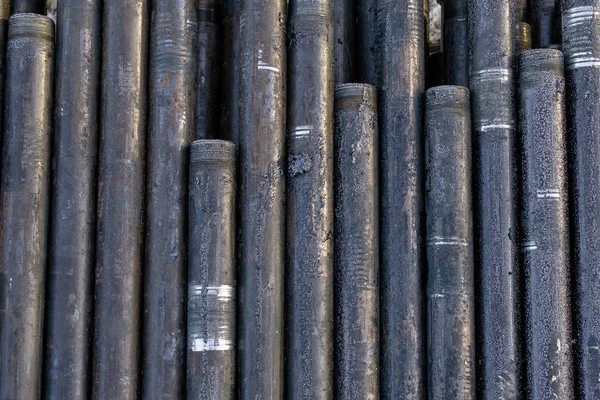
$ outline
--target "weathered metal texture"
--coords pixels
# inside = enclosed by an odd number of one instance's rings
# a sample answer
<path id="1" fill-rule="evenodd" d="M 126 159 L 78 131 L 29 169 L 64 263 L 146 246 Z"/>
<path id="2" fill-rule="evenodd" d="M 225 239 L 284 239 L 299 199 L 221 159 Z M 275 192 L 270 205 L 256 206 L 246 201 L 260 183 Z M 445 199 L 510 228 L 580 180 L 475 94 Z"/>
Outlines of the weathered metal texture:
<path id="1" fill-rule="evenodd" d="M 2 106 L 2 110 L 0 113 L 0 144 L 1 146 L 4 127 L 4 119 L 5 89 L 6 65 L 7 38 L 8 36 L 8 27 L 10 15 L 10 0 L 0 0 L 0 105 Z"/>
<path id="2" fill-rule="evenodd" d="M 378 0 L 356 0 L 356 21 L 357 21 L 355 37 L 356 43 L 356 74 L 355 78 L 357 82 L 367 83 L 373 85 L 377 85 L 379 81 L 378 79 L 379 67 L 379 44 L 377 38 L 377 6 Z"/>
<path id="3" fill-rule="evenodd" d="M 141 272 L 143 260 L 143 246 L 146 138 L 148 24 L 149 0 L 105 0 L 103 6 L 102 71 L 98 209 L 96 261 L 95 314 L 94 334 L 92 398 L 96 400 L 113 399 L 136 399 L 138 390 L 138 371 L 140 347 L 141 309 L 142 305 Z"/>
<path id="4" fill-rule="evenodd" d="M 565 84 L 562 52 L 555 50 L 543 49 L 524 52 L 519 59 L 519 119 L 522 171 L 521 177 L 522 187 L 521 247 L 523 256 L 525 291 L 526 387 L 527 397 L 533 399 L 574 399 L 572 347 L 570 281 L 568 199 L 568 175 L 565 106 Z"/>
<path id="5" fill-rule="evenodd" d="M 426 141 L 425 147 L 426 161 L 426 233 L 428 276 L 427 287 L 428 313 L 428 398 L 433 399 L 475 399 L 475 378 L 476 374 L 475 357 L 474 257 L 473 249 L 471 178 L 471 124 L 469 91 L 465 87 L 453 86 L 441 86 L 427 90 L 426 95 Z"/>
<path id="6" fill-rule="evenodd" d="M 437 86 L 444 85 L 444 77 L 445 73 L 444 68 L 444 53 L 440 52 L 436 52 L 429 55 L 429 59 L 427 65 L 427 73 L 426 84 L 427 88 L 431 88 Z"/>
<path id="7" fill-rule="evenodd" d="M 600 113 L 600 18 L 600 4 L 595 0 L 568 0 L 564 2 L 563 21 L 563 47 L 565 58 L 565 71 L 567 87 L 567 111 L 571 192 L 571 224 L 572 234 L 574 285 L 575 290 L 574 307 L 575 370 L 577 378 L 575 385 L 577 399 L 588 400 L 600 398 L 600 318 L 600 295 L 600 218 L 600 140 L 600 124 L 597 117 Z"/>
<path id="8" fill-rule="evenodd" d="M 220 104 L 219 95 L 219 51 L 221 47 L 218 32 L 216 0 L 198 0 L 197 50 L 196 101 L 196 116 L 195 139 L 206 139 L 219 137 L 218 133 Z"/>
<path id="9" fill-rule="evenodd" d="M 378 131 L 375 87 L 365 84 L 343 84 L 335 87 L 335 255 L 335 398 L 350 400 L 369 399 L 379 399 L 379 263 Z"/>
<path id="10" fill-rule="evenodd" d="M 101 1 L 62 0 L 58 3 L 57 16 L 56 77 L 54 119 L 54 165 L 51 222 L 51 233 L 49 241 L 48 288 L 46 321 L 45 366 L 45 399 L 88 399 L 89 395 L 92 325 L 96 224 L 98 128 L 101 56 Z"/>
<path id="11" fill-rule="evenodd" d="M 219 89 L 221 102 L 220 119 L 220 127 L 219 136 L 223 139 L 232 141 L 239 147 L 239 113 L 240 79 L 241 50 L 240 37 L 240 12 L 241 0 L 228 0 L 223 2 L 223 11 L 222 30 L 223 34 L 222 53 L 222 64 Z"/>
<path id="12" fill-rule="evenodd" d="M 468 87 L 469 81 L 469 52 L 468 29 L 468 4 L 467 0 L 439 0 L 442 6 L 443 16 L 443 31 L 442 36 L 443 42 L 444 64 L 444 83 L 448 85 L 455 85 Z"/>
<path id="13" fill-rule="evenodd" d="M 239 150 L 240 192 L 240 269 L 239 273 L 241 317 L 239 322 L 239 381 L 238 392 L 241 399 L 282 399 L 284 383 L 284 314 L 285 228 L 285 186 L 286 68 L 286 40 L 287 0 L 243 0 L 241 11 L 241 70 L 240 121 Z"/>
<path id="14" fill-rule="evenodd" d="M 531 25 L 522 22 L 517 24 L 517 32 L 516 43 L 515 54 L 518 55 L 525 51 L 533 49 L 532 48 Z"/>
<path id="15" fill-rule="evenodd" d="M 10 9 L 11 15 L 22 13 L 27 13 L 46 14 L 46 0 L 7 0 L 11 2 Z"/>
<path id="16" fill-rule="evenodd" d="M 333 55 L 333 0 L 293 0 L 289 2 L 288 83 L 288 134 L 287 139 L 288 157 L 287 180 L 287 280 L 287 310 L 286 399 L 333 399 L 333 286 L 334 282 L 333 233 L 334 203 L 333 188 L 333 118 L 334 96 Z"/>
<path id="17" fill-rule="evenodd" d="M 356 75 L 355 66 L 355 4 L 355 0 L 333 0 L 334 14 L 334 78 L 335 84 L 340 84 L 353 82 Z"/>
<path id="18" fill-rule="evenodd" d="M 236 307 L 235 228 L 236 154 L 233 142 L 218 140 L 197 140 L 191 144 L 189 223 L 189 249 L 187 328 L 187 399 L 218 400 L 235 399 L 235 351 Z"/>
<path id="19" fill-rule="evenodd" d="M 515 11 L 514 15 L 515 19 L 515 23 L 526 22 L 527 22 L 528 1 L 529 2 L 534 1 L 532 0 L 514 0 L 515 4 Z"/>
<path id="20" fill-rule="evenodd" d="M 54 59 L 54 24 L 51 19 L 35 14 L 19 14 L 10 18 L 7 53 L 7 74 L 4 139 L 2 157 L 2 177 L 0 185 L 0 325 L 0 398 L 31 400 L 40 398 L 41 392 L 43 338 L 42 334 L 45 294 L 45 280 L 50 180 L 53 73 Z"/>
<path id="21" fill-rule="evenodd" d="M 547 48 L 551 45 L 561 43 L 561 0 L 529 0 L 530 3 L 528 17 L 528 21 L 532 28 L 532 40 L 534 48 Z"/>
<path id="22" fill-rule="evenodd" d="M 381 71 L 379 88 L 380 154 L 380 221 L 381 259 L 381 392 L 382 399 L 422 399 L 425 395 L 426 377 L 425 373 L 426 355 L 425 307 L 424 218 L 424 190 L 422 144 L 423 110 L 425 83 L 425 50 L 423 0 L 388 1 L 380 0 L 378 4 L 379 40 L 381 44 Z"/>
<path id="23" fill-rule="evenodd" d="M 197 10 L 195 0 L 153 0 L 151 18 L 149 81 L 148 169 L 144 279 L 144 292 L 142 392 L 143 399 L 183 398 L 185 394 L 185 314 L 187 259 L 187 202 L 189 163 L 189 148 L 194 136 L 194 129 L 196 61 L 195 47 L 197 32 Z"/>
<path id="24" fill-rule="evenodd" d="M 516 28 L 514 24 L 515 1 L 469 0 L 470 46 L 470 88 L 471 94 L 474 161 L 474 228 L 476 264 L 478 268 L 476 279 L 478 321 L 477 322 L 478 394 L 483 400 L 504 398 L 509 399 L 520 399 L 521 365 L 521 351 L 518 336 L 520 332 L 520 311 L 521 303 L 519 287 L 520 279 L 517 220 L 517 197 L 519 182 L 517 177 L 516 124 L 514 58 Z"/>

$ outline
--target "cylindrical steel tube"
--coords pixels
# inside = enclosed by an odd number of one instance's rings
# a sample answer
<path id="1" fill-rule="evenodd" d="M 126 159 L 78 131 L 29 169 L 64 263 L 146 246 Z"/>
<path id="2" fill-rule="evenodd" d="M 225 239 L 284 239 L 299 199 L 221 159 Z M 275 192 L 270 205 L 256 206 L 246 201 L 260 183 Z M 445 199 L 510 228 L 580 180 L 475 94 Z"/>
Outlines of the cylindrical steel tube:
<path id="1" fill-rule="evenodd" d="M 506 1 L 488 0 L 469 0 L 469 15 L 471 46 L 470 85 L 472 109 L 474 190 L 474 229 L 477 275 L 478 321 L 477 325 L 478 393 L 482 400 L 504 398 L 511 399 L 518 398 L 520 391 L 521 367 L 521 354 L 518 338 L 520 323 L 519 265 L 517 218 L 517 199 L 518 181 L 516 171 L 516 124 L 514 58 L 516 28 L 514 24 L 515 0 Z"/>
<path id="2" fill-rule="evenodd" d="M 334 14 L 334 79 L 336 84 L 340 84 L 352 82 L 355 76 L 355 34 L 354 30 L 355 26 L 355 0 L 333 0 Z"/>
<path id="3" fill-rule="evenodd" d="M 5 121 L 5 131 L 2 155 L 2 175 L 0 185 L 0 231 L 0 351 L 0 399 L 40 399 L 42 371 L 42 331 L 44 312 L 45 278 L 50 179 L 52 104 L 54 53 L 54 23 L 47 17 L 34 14 L 19 14 L 10 18 L 8 37 Z"/>
<path id="4" fill-rule="evenodd" d="M 335 292 L 335 339 L 335 398 L 350 400 L 379 399 L 379 284 L 378 145 L 378 131 L 375 87 L 365 84 L 345 84 L 335 86 Z"/>
<path id="5" fill-rule="evenodd" d="M 444 64 L 444 83 L 448 85 L 455 85 L 468 87 L 469 79 L 469 48 L 468 25 L 468 4 L 467 0 L 441 0 L 443 16 L 443 31 L 442 36 L 443 42 Z"/>
<path id="6" fill-rule="evenodd" d="M 46 0 L 8 0 L 12 2 L 11 3 L 10 10 L 12 15 L 22 13 L 27 13 L 46 14 Z"/>
<path id="7" fill-rule="evenodd" d="M 357 24 L 355 37 L 356 43 L 356 81 L 373 85 L 378 85 L 379 60 L 378 55 L 379 45 L 377 41 L 377 0 L 355 0 L 356 4 L 356 20 Z"/>
<path id="8" fill-rule="evenodd" d="M 1 147 L 2 139 L 4 128 L 4 109 L 6 66 L 6 57 L 7 43 L 8 29 L 10 14 L 10 0 L 0 0 L 0 108 L 0 149 Z"/>
<path id="9" fill-rule="evenodd" d="M 198 0 L 198 14 L 197 51 L 196 100 L 196 116 L 195 139 L 202 139 L 214 138 L 218 137 L 217 130 L 219 123 L 219 61 L 218 52 L 220 48 L 218 34 L 216 0 Z"/>
<path id="10" fill-rule="evenodd" d="M 600 113 L 600 20 L 600 6 L 596 0 L 566 0 L 563 15 L 563 44 L 567 89 L 567 113 L 569 145 L 570 150 L 569 161 L 572 186 L 571 194 L 573 263 L 575 289 L 574 306 L 575 370 L 577 378 L 576 389 L 576 398 L 584 400 L 597 399 L 600 395 L 600 320 L 600 259 L 600 177 L 600 122 L 597 117 Z"/>
<path id="11" fill-rule="evenodd" d="M 238 392 L 241 400 L 262 398 L 276 400 L 284 398 L 284 288 L 285 254 L 285 175 L 286 69 L 286 42 L 287 0 L 243 0 L 241 14 L 241 46 L 242 56 L 240 111 L 240 145 L 239 149 L 240 193 L 240 290 L 240 305 L 238 362 L 240 374 Z"/>
<path id="12" fill-rule="evenodd" d="M 380 0 L 378 4 L 378 25 L 380 30 L 381 64 L 379 100 L 380 142 L 380 178 L 381 302 L 381 399 L 422 399 L 425 395 L 426 377 L 425 373 L 426 355 L 424 259 L 424 210 L 423 193 L 424 189 L 422 145 L 423 107 L 425 84 L 424 23 L 423 0 L 404 0 L 396 1 Z"/>
<path id="13" fill-rule="evenodd" d="M 101 1 L 62 0 L 58 3 L 57 16 L 57 44 L 54 158 L 54 168 L 48 279 L 48 301 L 46 317 L 45 399 L 60 399 L 87 400 L 90 377 L 89 365 L 91 348 L 96 225 L 98 126 L 101 56 Z"/>
<path id="14" fill-rule="evenodd" d="M 231 142 L 219 140 L 199 140 L 192 143 L 190 156 L 189 247 L 187 329 L 187 399 L 192 400 L 208 399 L 213 400 L 235 399 L 235 310 L 236 277 L 235 260 L 235 221 L 236 161 L 235 146 Z"/>
<path id="15" fill-rule="evenodd" d="M 471 124 L 469 91 L 465 87 L 453 86 L 440 86 L 428 90 L 426 96 L 426 143 L 425 147 L 426 161 L 426 233 L 428 276 L 427 288 L 428 310 L 428 398 L 433 399 L 475 399 L 475 332 L 474 277 L 471 188 Z"/>
<path id="16" fill-rule="evenodd" d="M 563 57 L 560 51 L 543 49 L 524 52 L 519 59 L 519 117 L 522 171 L 522 203 L 521 246 L 523 254 L 525 287 L 526 387 L 528 398 L 537 399 L 573 399 L 572 347 L 571 318 L 569 243 L 567 146 L 565 110 L 565 82 L 563 70 Z"/>
<path id="17" fill-rule="evenodd" d="M 241 60 L 240 29 L 240 6 L 241 0 L 227 0 L 223 2 L 223 19 L 222 28 L 224 40 L 223 39 L 222 66 L 221 73 L 219 74 L 220 80 L 219 90 L 221 94 L 220 98 L 221 102 L 220 119 L 220 135 L 223 139 L 232 141 L 237 146 L 239 146 L 239 127 L 240 69 Z"/>
<path id="18" fill-rule="evenodd" d="M 286 399 L 333 399 L 333 236 L 334 201 L 333 190 L 333 112 L 334 102 L 333 49 L 333 0 L 291 0 L 289 4 L 288 87 L 288 135 L 287 139 L 288 157 L 287 184 L 287 320 Z"/>
<path id="19" fill-rule="evenodd" d="M 144 281 L 144 310 L 142 343 L 143 353 L 142 398 L 147 399 L 183 398 L 185 393 L 185 317 L 187 250 L 187 207 L 189 147 L 194 136 L 196 57 L 195 51 L 197 10 L 195 0 L 152 0 L 149 77 L 148 171 Z"/>
<path id="20" fill-rule="evenodd" d="M 531 25 L 522 22 L 517 24 L 517 32 L 516 43 L 515 54 L 518 55 L 525 51 L 533 49 L 532 48 Z"/>
<path id="21" fill-rule="evenodd" d="M 530 4 L 528 16 L 528 21 L 532 28 L 532 40 L 534 48 L 546 48 L 553 44 L 561 43 L 561 26 L 560 22 L 561 12 L 561 0 L 529 0 Z"/>
<path id="22" fill-rule="evenodd" d="M 93 358 L 93 400 L 115 399 L 126 400 L 136 398 L 138 390 L 138 369 L 140 348 L 141 306 L 142 301 L 141 284 L 141 272 L 143 259 L 144 197 L 147 91 L 148 15 L 149 0 L 105 0 L 103 4 L 102 67 L 98 209 L 98 222 L 96 256 L 95 316 Z"/>

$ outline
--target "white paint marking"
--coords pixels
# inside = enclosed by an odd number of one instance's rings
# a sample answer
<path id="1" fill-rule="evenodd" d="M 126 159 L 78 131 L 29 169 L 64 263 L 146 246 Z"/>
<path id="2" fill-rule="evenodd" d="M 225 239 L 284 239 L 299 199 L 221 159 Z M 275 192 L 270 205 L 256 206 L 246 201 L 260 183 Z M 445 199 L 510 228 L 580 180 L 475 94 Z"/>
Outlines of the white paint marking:
<path id="1" fill-rule="evenodd" d="M 312 131 L 312 126 L 304 125 L 306 126 L 299 126 L 291 130 L 290 135 L 293 137 L 300 137 L 309 136 Z"/>
<path id="2" fill-rule="evenodd" d="M 560 193 L 558 189 L 538 189 L 537 192 L 537 198 L 540 199 L 544 199 L 548 198 L 552 199 L 556 199 L 560 198 Z"/>
<path id="3" fill-rule="evenodd" d="M 232 341 L 228 340 L 218 339 L 208 339 L 197 338 L 193 339 L 191 348 L 193 352 L 216 351 L 226 351 L 232 349 Z"/>
<path id="4" fill-rule="evenodd" d="M 258 69 L 261 70 L 267 70 L 278 73 L 280 72 L 279 68 L 272 66 L 263 61 L 259 61 L 258 64 Z"/>

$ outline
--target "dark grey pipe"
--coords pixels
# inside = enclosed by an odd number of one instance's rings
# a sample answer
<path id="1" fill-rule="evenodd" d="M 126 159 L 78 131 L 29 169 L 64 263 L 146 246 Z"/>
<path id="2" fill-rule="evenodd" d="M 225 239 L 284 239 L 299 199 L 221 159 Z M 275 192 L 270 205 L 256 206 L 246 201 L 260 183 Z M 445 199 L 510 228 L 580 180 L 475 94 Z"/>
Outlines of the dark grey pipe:
<path id="1" fill-rule="evenodd" d="M 143 256 L 146 127 L 149 0 L 135 0 L 124 2 L 120 0 L 104 0 L 103 5 L 103 21 L 101 107 L 97 245 L 96 250 L 96 271 L 92 398 L 96 400 L 115 399 L 128 400 L 137 399 L 139 363 L 142 297 L 141 277 Z"/>
<path id="2" fill-rule="evenodd" d="M 530 4 L 528 16 L 528 21 L 532 28 L 532 40 L 534 48 L 547 48 L 551 45 L 561 43 L 561 26 L 560 22 L 561 14 L 561 0 L 529 0 Z"/>
<path id="3" fill-rule="evenodd" d="M 220 115 L 220 136 L 224 139 L 233 141 L 238 147 L 239 143 L 238 133 L 239 127 L 240 69 L 241 60 L 240 25 L 240 7 L 241 0 L 228 0 L 223 3 L 223 13 L 222 30 L 223 34 L 222 67 L 220 75 L 219 73 L 220 81 L 221 106 Z"/>
<path id="4" fill-rule="evenodd" d="M 394 1 L 380 0 L 378 4 L 378 25 L 380 29 L 381 57 L 382 70 L 379 83 L 380 161 L 381 312 L 381 399 L 421 399 L 425 396 L 426 380 L 425 370 L 426 358 L 425 304 L 424 221 L 424 191 L 422 143 L 424 93 L 425 89 L 425 36 L 423 0 L 408 0 Z"/>
<path id="5" fill-rule="evenodd" d="M 379 398 L 379 271 L 378 158 L 378 131 L 375 87 L 365 84 L 345 84 L 335 86 L 335 284 L 335 398 L 353 400 Z"/>
<path id="6" fill-rule="evenodd" d="M 455 85 L 468 87 L 469 81 L 469 50 L 468 27 L 468 4 L 467 0 L 441 0 L 443 16 L 443 31 L 442 36 L 443 42 L 444 64 L 444 83 L 448 85 Z"/>
<path id="7" fill-rule="evenodd" d="M 197 0 L 198 2 L 197 64 L 196 87 L 196 139 L 218 138 L 217 130 L 219 125 L 219 70 L 219 58 L 220 42 L 218 35 L 216 0 Z"/>
<path id="8" fill-rule="evenodd" d="M 189 223 L 189 259 L 187 325 L 187 393 L 185 397 L 190 400 L 235 400 L 235 337 L 236 319 L 235 218 L 236 166 L 235 146 L 231 142 L 219 140 L 197 140 L 191 144 Z"/>
<path id="9" fill-rule="evenodd" d="M 242 63 L 241 72 L 239 168 L 240 174 L 240 282 L 239 355 L 239 382 L 238 393 L 241 399 L 282 399 L 284 395 L 284 314 L 285 230 L 285 192 L 286 69 L 286 39 L 285 32 L 287 9 L 287 0 L 243 0 L 241 12 L 241 41 Z"/>
<path id="10" fill-rule="evenodd" d="M 574 399 L 572 352 L 569 239 L 567 139 L 566 134 L 565 103 L 565 84 L 562 53 L 558 50 L 543 49 L 524 52 L 519 59 L 519 118 L 522 171 L 521 179 L 522 187 L 521 247 L 523 254 L 525 288 L 526 378 L 527 397 L 534 399 L 543 398 Z"/>
<path id="11" fill-rule="evenodd" d="M 472 220 L 471 169 L 471 127 L 469 91 L 465 87 L 453 86 L 440 86 L 428 90 L 426 96 L 426 143 L 425 147 L 426 161 L 426 230 L 428 277 L 427 287 L 428 309 L 428 399 L 475 399 L 475 378 L 476 374 L 475 353 L 474 266 Z"/>
<path id="12" fill-rule="evenodd" d="M 355 67 L 355 10 L 355 0 L 333 0 L 334 14 L 334 79 L 336 84 L 340 84 L 352 82 L 356 76 Z"/>
<path id="13" fill-rule="evenodd" d="M 50 179 L 52 104 L 54 53 L 54 23 L 47 17 L 35 14 L 20 14 L 11 16 L 8 35 L 5 120 L 5 130 L 2 157 L 2 175 L 0 183 L 0 232 L 0 357 L 0 399 L 40 399 L 41 392 L 44 303 Z"/>
<path id="14" fill-rule="evenodd" d="M 6 65 L 7 42 L 9 21 L 10 15 L 10 0 L 0 0 L 0 107 L 2 107 L 0 111 L 0 146 L 1 146 L 4 127 L 4 120 L 5 88 Z"/>
<path id="15" fill-rule="evenodd" d="M 46 321 L 45 366 L 45 399 L 54 399 L 88 400 L 89 394 L 92 326 L 96 223 L 98 132 L 101 55 L 101 35 L 102 1 L 63 0 L 58 2 L 57 17 L 56 77 L 54 119 L 54 164 L 49 261 Z"/>
<path id="16" fill-rule="evenodd" d="M 379 46 L 377 39 L 378 34 L 377 23 L 377 6 L 378 0 L 356 0 L 356 28 L 355 32 L 356 48 L 356 81 L 373 85 L 378 85 L 379 60 L 378 56 Z"/>
<path id="17" fill-rule="evenodd" d="M 45 15 L 46 13 L 46 0 L 8 0 L 12 2 L 10 7 L 11 15 L 22 13 L 33 13 Z"/>
<path id="18" fill-rule="evenodd" d="M 600 217 L 600 141 L 600 122 L 597 117 L 600 113 L 600 21 L 597 16 L 600 12 L 600 4 L 594 0 L 566 0 L 562 18 L 563 34 L 563 45 L 567 90 L 567 113 L 569 145 L 569 156 L 571 191 L 572 236 L 574 284 L 575 291 L 574 308 L 575 369 L 577 380 L 575 384 L 577 398 L 584 400 L 596 399 L 600 397 L 600 321 L 600 295 Z"/>
<path id="19" fill-rule="evenodd" d="M 143 352 L 142 398 L 147 399 L 183 398 L 185 393 L 185 314 L 187 259 L 187 207 L 189 147 L 194 136 L 196 57 L 195 51 L 197 10 L 195 0 L 152 0 L 149 76 L 149 106 L 146 227 L 144 279 L 144 310 L 142 344 Z"/>
<path id="20" fill-rule="evenodd" d="M 333 234 L 334 202 L 333 189 L 333 118 L 334 96 L 333 55 L 333 0 L 293 0 L 289 2 L 288 77 L 288 106 L 287 229 L 287 314 L 286 399 L 333 399 L 333 285 L 334 281 Z"/>
<path id="21" fill-rule="evenodd" d="M 506 1 L 488 0 L 469 0 L 470 44 L 470 84 L 472 112 L 474 163 L 474 215 L 475 261 L 478 266 L 476 276 L 477 322 L 478 396 L 484 400 L 501 398 L 515 399 L 520 397 L 521 365 L 521 351 L 519 345 L 520 316 L 519 267 L 517 216 L 517 193 L 519 185 L 517 177 L 516 126 L 514 58 L 515 46 L 515 0 Z"/>

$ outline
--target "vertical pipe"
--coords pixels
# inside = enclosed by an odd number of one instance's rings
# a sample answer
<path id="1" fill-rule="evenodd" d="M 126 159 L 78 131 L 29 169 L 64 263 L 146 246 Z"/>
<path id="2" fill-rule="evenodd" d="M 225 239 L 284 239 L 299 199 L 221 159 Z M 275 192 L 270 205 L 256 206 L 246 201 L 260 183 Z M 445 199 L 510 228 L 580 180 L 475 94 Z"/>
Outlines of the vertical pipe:
<path id="1" fill-rule="evenodd" d="M 284 330 L 285 212 L 285 171 L 286 81 L 286 46 L 287 0 L 243 0 L 241 12 L 241 46 L 242 56 L 240 111 L 240 143 L 239 161 L 240 167 L 241 226 L 240 291 L 241 317 L 239 321 L 239 393 L 241 399 L 283 399 Z"/>
<path id="2" fill-rule="evenodd" d="M 377 77 L 378 71 L 378 53 L 377 32 L 377 0 L 356 0 L 356 32 L 355 36 L 356 44 L 356 81 L 377 86 L 378 81 Z"/>
<path id="3" fill-rule="evenodd" d="M 12 15 L 22 13 L 27 13 L 46 14 L 46 0 L 8 0 L 12 2 L 11 3 L 10 10 Z"/>
<path id="4" fill-rule="evenodd" d="M 240 8 L 241 0 L 226 0 L 223 7 L 224 11 L 223 24 L 223 48 L 222 65 L 220 77 L 221 106 L 220 115 L 220 132 L 223 139 L 230 140 L 237 146 L 239 146 L 239 137 L 238 133 L 239 127 L 240 70 L 241 58 L 240 47 Z"/>
<path id="5" fill-rule="evenodd" d="M 345 84 L 335 86 L 335 288 L 336 303 L 335 378 L 336 399 L 379 399 L 379 307 L 378 288 L 379 284 L 378 183 L 378 136 L 376 94 L 374 86 L 363 84 Z"/>
<path id="6" fill-rule="evenodd" d="M 57 38 L 56 87 L 54 165 L 48 281 L 45 371 L 45 399 L 88 399 L 89 367 L 92 333 L 94 262 L 96 223 L 99 92 L 100 85 L 101 39 L 101 1 L 62 0 L 58 3 L 57 16 Z"/>
<path id="7" fill-rule="evenodd" d="M 427 290 L 428 306 L 428 395 L 430 399 L 475 399 L 475 336 L 474 278 L 471 185 L 471 126 L 469 90 L 463 87 L 453 86 L 441 86 L 427 90 L 426 98 L 426 221 L 426 231 L 428 274 Z"/>
<path id="8" fill-rule="evenodd" d="M 516 124 L 514 63 L 515 1 L 479 0 L 469 0 L 470 48 L 470 84 L 472 107 L 474 163 L 474 220 L 475 254 L 478 273 L 476 286 L 478 303 L 477 341 L 478 371 L 478 391 L 481 399 L 518 398 L 520 391 L 521 367 L 521 354 L 518 344 L 518 331 L 520 323 L 519 260 L 517 249 L 517 195 L 518 183 L 516 171 Z"/>
<path id="9" fill-rule="evenodd" d="M 515 55 L 518 55 L 525 51 L 533 49 L 532 48 L 531 25 L 522 22 L 517 24 L 517 33 L 516 42 Z"/>
<path id="10" fill-rule="evenodd" d="M 444 81 L 444 53 L 440 52 L 436 52 L 431 54 L 428 58 L 427 69 L 427 73 L 426 84 L 427 88 L 443 85 Z"/>
<path id="11" fill-rule="evenodd" d="M 152 0 L 149 76 L 148 172 L 144 280 L 143 357 L 142 397 L 147 399 L 182 398 L 185 393 L 185 314 L 187 251 L 187 204 L 189 148 L 194 136 L 196 58 L 195 49 L 197 18 L 196 2 L 192 0 Z"/>
<path id="12" fill-rule="evenodd" d="M 560 43 L 561 39 L 560 30 L 561 30 L 560 21 L 561 7 L 560 0 L 529 0 L 530 4 L 528 20 L 532 28 L 532 40 L 534 48 L 548 48 L 550 45 Z"/>
<path id="13" fill-rule="evenodd" d="M 6 65 L 7 39 L 10 14 L 10 0 L 0 0 L 0 147 L 1 149 L 2 138 L 4 130 L 4 121 L 5 89 Z"/>
<path id="14" fill-rule="evenodd" d="M 448 85 L 455 85 L 468 87 L 469 79 L 469 53 L 468 30 L 468 4 L 467 0 L 441 0 L 443 16 L 443 32 L 442 36 L 443 40 L 444 64 L 444 82 Z"/>
<path id="15" fill-rule="evenodd" d="M 289 5 L 288 86 L 289 103 L 288 108 L 288 121 L 287 220 L 287 333 L 286 399 L 333 399 L 333 236 L 333 118 L 334 96 L 333 57 L 333 0 L 291 0 Z"/>
<path id="16" fill-rule="evenodd" d="M 355 0 L 333 0 L 334 14 L 334 80 L 336 84 L 340 84 L 352 82 L 355 76 L 354 66 L 355 50 L 355 34 L 354 30 L 355 24 Z"/>
<path id="17" fill-rule="evenodd" d="M 205 139 L 217 137 L 217 131 L 219 119 L 219 63 L 218 51 L 219 47 L 216 2 L 215 0 L 198 0 L 198 15 L 197 58 L 196 93 L 196 126 L 195 139 Z"/>
<path id="18" fill-rule="evenodd" d="M 19 14 L 10 18 L 8 37 L 6 102 L 5 113 L 5 132 L 2 156 L 2 177 L 0 185 L 0 231 L 0 356 L 0 399 L 39 399 L 41 392 L 42 362 L 42 337 L 49 199 L 53 75 L 54 51 L 54 23 L 47 17 L 34 14 Z"/>
<path id="19" fill-rule="evenodd" d="M 102 70 L 98 210 L 98 223 L 96 257 L 95 332 L 93 352 L 93 399 L 135 399 L 138 391 L 139 344 L 141 319 L 140 310 L 142 301 L 141 284 L 141 272 L 143 256 L 143 217 L 145 162 L 147 87 L 148 14 L 148 0 L 105 0 L 103 6 Z"/>
<path id="20" fill-rule="evenodd" d="M 568 211 L 565 100 L 565 82 L 563 68 L 563 56 L 560 51 L 543 49 L 524 52 L 519 59 L 519 114 L 522 172 L 522 241 L 525 287 L 525 319 L 527 374 L 527 396 L 533 399 L 543 398 L 574 399 L 572 364 L 571 306 L 569 277 L 570 269 L 569 255 L 570 251 Z"/>
<path id="21" fill-rule="evenodd" d="M 236 164 L 235 146 L 231 142 L 219 140 L 199 140 L 192 143 L 190 155 L 189 256 L 187 327 L 187 399 L 192 400 L 208 399 L 217 400 L 235 399 L 235 277 L 235 214 Z"/>
<path id="22" fill-rule="evenodd" d="M 575 343 L 575 360 L 577 379 L 577 398 L 584 400 L 597 399 L 600 395 L 600 318 L 600 295 L 600 218 L 600 126 L 598 116 L 600 112 L 600 50 L 600 5 L 594 0 L 569 0 L 564 2 L 563 21 L 563 48 L 564 52 L 567 89 L 567 113 L 569 145 L 570 149 L 569 160 L 571 168 L 572 194 L 572 222 L 575 293 L 574 303 Z"/>
<path id="23" fill-rule="evenodd" d="M 423 0 L 406 0 L 396 1 L 380 0 L 378 4 L 378 23 L 381 47 L 381 61 L 379 119 L 381 125 L 380 150 L 381 284 L 381 385 L 382 399 L 422 399 L 425 394 L 425 303 L 423 228 L 424 224 L 422 135 L 425 80 L 425 38 Z"/>

